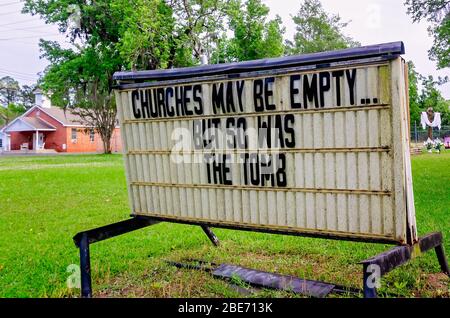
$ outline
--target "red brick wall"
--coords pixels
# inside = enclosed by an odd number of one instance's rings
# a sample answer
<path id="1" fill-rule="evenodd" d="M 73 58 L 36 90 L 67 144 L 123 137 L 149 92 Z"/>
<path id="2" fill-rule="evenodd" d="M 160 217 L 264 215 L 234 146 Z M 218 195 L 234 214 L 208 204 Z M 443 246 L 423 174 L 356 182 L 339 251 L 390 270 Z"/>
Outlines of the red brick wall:
<path id="1" fill-rule="evenodd" d="M 31 132 L 11 132 L 10 135 L 10 143 L 11 150 L 20 150 L 20 145 L 27 142 L 30 150 L 34 148 L 33 141 L 33 133 Z"/>
<path id="2" fill-rule="evenodd" d="M 81 127 L 67 127 L 66 132 L 67 140 L 66 138 L 67 148 L 67 152 L 103 152 L 103 144 L 99 134 L 95 133 L 93 142 L 91 142 L 89 132 L 85 132 L 85 130 Z M 122 150 L 121 140 L 120 133 L 120 129 L 116 128 L 112 137 L 111 142 L 112 152 L 121 152 Z M 72 142 L 72 129 L 77 129 L 77 137 L 76 142 Z"/>
<path id="3" fill-rule="evenodd" d="M 111 142 L 111 146 L 112 152 L 117 152 L 121 153 L 122 151 L 122 141 L 121 137 L 120 128 L 116 128 L 113 134 Z"/>

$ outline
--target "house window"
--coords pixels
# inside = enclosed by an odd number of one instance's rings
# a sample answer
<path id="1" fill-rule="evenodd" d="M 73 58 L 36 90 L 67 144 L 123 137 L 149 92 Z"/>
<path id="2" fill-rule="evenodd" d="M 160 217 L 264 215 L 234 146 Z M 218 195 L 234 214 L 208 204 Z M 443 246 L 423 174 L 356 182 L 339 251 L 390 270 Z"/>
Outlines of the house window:
<path id="1" fill-rule="evenodd" d="M 90 129 L 90 137 L 89 135 L 90 139 L 90 141 L 92 144 L 95 140 L 95 131 L 94 129 Z"/>
<path id="2" fill-rule="evenodd" d="M 3 140 L 4 139 L 0 138 L 0 148 L 3 148 Z"/>
<path id="3" fill-rule="evenodd" d="M 71 132 L 71 136 L 72 142 L 76 142 L 77 140 L 77 130 L 76 128 L 72 128 Z"/>

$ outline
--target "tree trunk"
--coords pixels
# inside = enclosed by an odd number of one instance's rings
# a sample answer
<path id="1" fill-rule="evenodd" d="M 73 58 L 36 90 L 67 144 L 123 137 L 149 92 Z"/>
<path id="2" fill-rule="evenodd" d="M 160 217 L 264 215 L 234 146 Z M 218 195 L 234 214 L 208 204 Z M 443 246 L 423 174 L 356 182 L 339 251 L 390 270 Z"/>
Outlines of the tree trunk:
<path id="1" fill-rule="evenodd" d="M 111 148 L 110 141 L 105 143 L 104 144 L 104 154 L 111 154 L 112 150 L 111 152 Z"/>
<path id="2" fill-rule="evenodd" d="M 108 136 L 102 136 L 103 146 L 104 154 L 111 154 L 111 135 L 109 134 L 106 135 Z"/>

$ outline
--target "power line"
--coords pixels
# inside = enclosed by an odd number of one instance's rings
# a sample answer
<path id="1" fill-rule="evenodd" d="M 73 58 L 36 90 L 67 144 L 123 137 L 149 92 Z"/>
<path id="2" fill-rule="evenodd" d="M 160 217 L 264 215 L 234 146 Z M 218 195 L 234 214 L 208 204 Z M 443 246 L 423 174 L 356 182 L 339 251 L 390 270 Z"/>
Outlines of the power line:
<path id="1" fill-rule="evenodd" d="M 45 25 L 45 26 L 32 27 L 22 28 L 12 28 L 4 27 L 2 28 L 7 28 L 7 30 L 0 30 L 0 32 L 21 31 L 24 31 L 29 33 L 42 34 L 42 31 L 34 30 L 37 29 L 45 27 L 49 27 Z"/>
<path id="2" fill-rule="evenodd" d="M 5 4 L 0 4 L 0 7 L 9 6 L 11 5 L 20 3 L 20 1 L 14 1 L 16 2 L 3 3 Z"/>
<path id="3" fill-rule="evenodd" d="M 12 25 L 24 23 L 35 22 L 41 21 L 39 20 L 33 20 L 27 19 L 29 20 L 25 20 L 19 21 L 3 24 L 0 25 L 0 27 L 3 26 L 7 26 Z"/>
<path id="4" fill-rule="evenodd" d="M 42 25 L 40 26 L 32 26 L 20 28 L 13 28 L 5 26 L 1 27 L 0 28 L 4 28 L 7 30 L 0 30 L 0 32 L 6 32 L 10 30 L 30 30 L 44 28 L 44 27 L 47 28 L 50 26 L 48 25 Z"/>
<path id="5" fill-rule="evenodd" d="M 17 13 L 17 11 L 11 11 L 9 12 L 1 13 L 0 16 L 9 15 L 10 14 Z"/>
<path id="6" fill-rule="evenodd" d="M 15 40 L 9 40 L 9 42 L 13 42 L 23 44 L 35 46 L 38 45 L 38 42 L 34 41 L 23 41 L 17 40 L 13 39 Z"/>
<path id="7" fill-rule="evenodd" d="M 4 72 L 0 72 L 0 74 L 4 74 L 5 75 L 0 75 L 1 76 L 9 76 L 15 79 L 26 81 L 31 81 L 33 82 L 38 80 L 38 77 L 33 78 L 29 77 L 25 77 L 19 76 L 12 74 Z"/>
<path id="8" fill-rule="evenodd" d="M 48 33 L 46 34 L 44 33 L 38 36 L 37 35 L 33 36 L 16 37 L 10 38 L 0 38 L 0 41 L 8 41 L 18 39 L 38 38 L 40 38 L 42 36 L 58 36 L 61 34 L 57 33 L 58 34 L 52 33 Z"/>
<path id="9" fill-rule="evenodd" d="M 31 73 L 27 73 L 15 71 L 9 70 L 8 69 L 0 68 L 0 73 L 1 71 L 5 72 L 16 73 L 20 75 L 28 75 L 35 76 L 36 74 Z"/>
<path id="10" fill-rule="evenodd" d="M 37 75 L 33 77 L 29 76 L 25 76 L 14 74 L 7 72 L 0 71 L 0 74 L 5 74 L 12 77 L 17 78 L 15 77 L 20 78 L 26 80 L 35 80 L 40 77 L 38 76 Z"/>
<path id="11" fill-rule="evenodd" d="M 16 74 L 18 76 L 27 77 L 31 77 L 29 78 L 34 77 L 32 78 L 37 77 L 39 77 L 35 74 L 27 73 L 18 72 L 5 69 L 0 69 L 0 72 L 3 73 Z"/>
<path id="12" fill-rule="evenodd" d="M 26 81 L 31 82 L 36 82 L 40 79 L 38 77 L 34 78 L 30 78 L 17 76 L 11 74 L 5 73 L 1 73 L 0 71 L 0 77 L 10 77 L 16 80 Z"/>

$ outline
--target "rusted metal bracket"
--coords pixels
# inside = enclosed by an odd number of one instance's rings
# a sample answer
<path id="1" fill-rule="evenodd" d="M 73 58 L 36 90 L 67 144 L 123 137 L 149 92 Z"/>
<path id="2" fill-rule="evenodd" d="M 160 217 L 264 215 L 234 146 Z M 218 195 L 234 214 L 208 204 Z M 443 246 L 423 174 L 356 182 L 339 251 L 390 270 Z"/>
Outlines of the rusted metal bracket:
<path id="1" fill-rule="evenodd" d="M 365 298 L 377 298 L 376 288 L 382 276 L 394 269 L 406 263 L 410 260 L 434 248 L 442 271 L 450 277 L 450 273 L 442 242 L 442 233 L 438 232 L 428 234 L 423 237 L 419 238 L 418 242 L 413 245 L 408 245 L 398 246 L 388 251 L 366 260 L 362 262 L 363 266 L 363 292 Z"/>
<path id="2" fill-rule="evenodd" d="M 364 297 L 372 298 L 376 296 L 376 287 L 374 283 L 374 279 L 378 273 L 379 278 L 390 271 L 429 250 L 434 248 L 440 265 L 443 272 L 450 276 L 450 272 L 442 243 L 442 233 L 431 233 L 421 238 L 413 245 L 398 246 L 386 252 L 369 259 L 362 262 L 363 266 L 363 289 Z M 81 292 L 81 297 L 92 297 L 92 289 L 90 259 L 90 244 L 104 240 L 142 228 L 162 222 L 167 222 L 182 223 L 172 220 L 168 220 L 155 217 L 139 216 L 134 216 L 130 219 L 101 227 L 78 233 L 73 238 L 75 245 L 79 248 L 80 256 Z M 298 278 L 293 278 L 300 281 L 287 286 L 306 286 L 313 289 L 303 289 L 304 293 L 308 295 L 314 295 L 309 291 L 314 291 L 315 295 L 322 295 L 320 292 L 316 293 L 316 287 L 320 289 L 322 285 L 314 287 L 319 282 L 303 280 Z M 219 247 L 219 240 L 209 227 L 210 224 L 182 222 L 186 224 L 199 225 L 214 245 Z M 263 273 L 267 277 L 272 277 L 275 281 L 284 282 L 279 284 L 281 290 L 286 282 L 286 276 L 269 273 Z M 334 285 L 333 292 L 351 293 L 356 292 L 356 290 L 341 286 Z M 258 277 L 262 272 L 249 269 L 239 268 L 247 271 L 251 277 Z M 258 280 L 249 279 L 249 283 L 258 286 Z M 228 270 L 235 265 L 227 265 Z M 227 227 L 219 225 L 215 227 Z M 234 228 L 240 230 L 246 230 L 239 228 Z M 327 283 L 321 283 L 328 285 L 333 285 Z M 264 283 L 264 286 L 271 285 Z"/>
<path id="3" fill-rule="evenodd" d="M 90 244 L 104 240 L 123 234 L 145 227 L 160 223 L 160 221 L 145 217 L 133 217 L 133 218 L 123 221 L 111 224 L 97 228 L 77 233 L 73 238 L 75 245 L 79 248 L 84 236 L 87 238 L 87 244 Z"/>
<path id="4" fill-rule="evenodd" d="M 184 263 L 169 261 L 167 263 L 178 268 L 186 269 L 199 270 L 211 273 L 213 277 L 225 280 L 232 284 L 236 280 L 254 287 L 280 290 L 304 295 L 309 297 L 322 298 L 326 297 L 329 293 L 350 294 L 360 295 L 361 290 L 329 283 L 319 281 L 302 279 L 292 276 L 260 271 L 230 264 L 219 264 L 206 262 L 201 260 L 187 259 Z M 243 289 L 248 292 L 248 289 Z"/>
<path id="5" fill-rule="evenodd" d="M 73 237 L 74 244 L 79 248 L 80 256 L 81 297 L 86 298 L 92 298 L 92 287 L 90 261 L 90 244 L 104 240 L 126 233 L 145 227 L 159 223 L 159 221 L 148 218 L 135 217 L 131 219 L 111 224 L 86 231 L 80 232 Z"/>
<path id="6" fill-rule="evenodd" d="M 90 244 L 91 244 L 130 232 L 149 226 L 160 223 L 162 221 L 149 217 L 134 216 L 133 218 L 101 227 L 77 233 L 73 238 L 75 245 L 79 248 L 80 256 L 81 297 L 86 298 L 92 298 L 92 286 L 90 262 Z M 201 225 L 201 227 L 211 241 L 215 246 L 219 246 L 219 240 L 209 227 L 205 225 Z"/>

